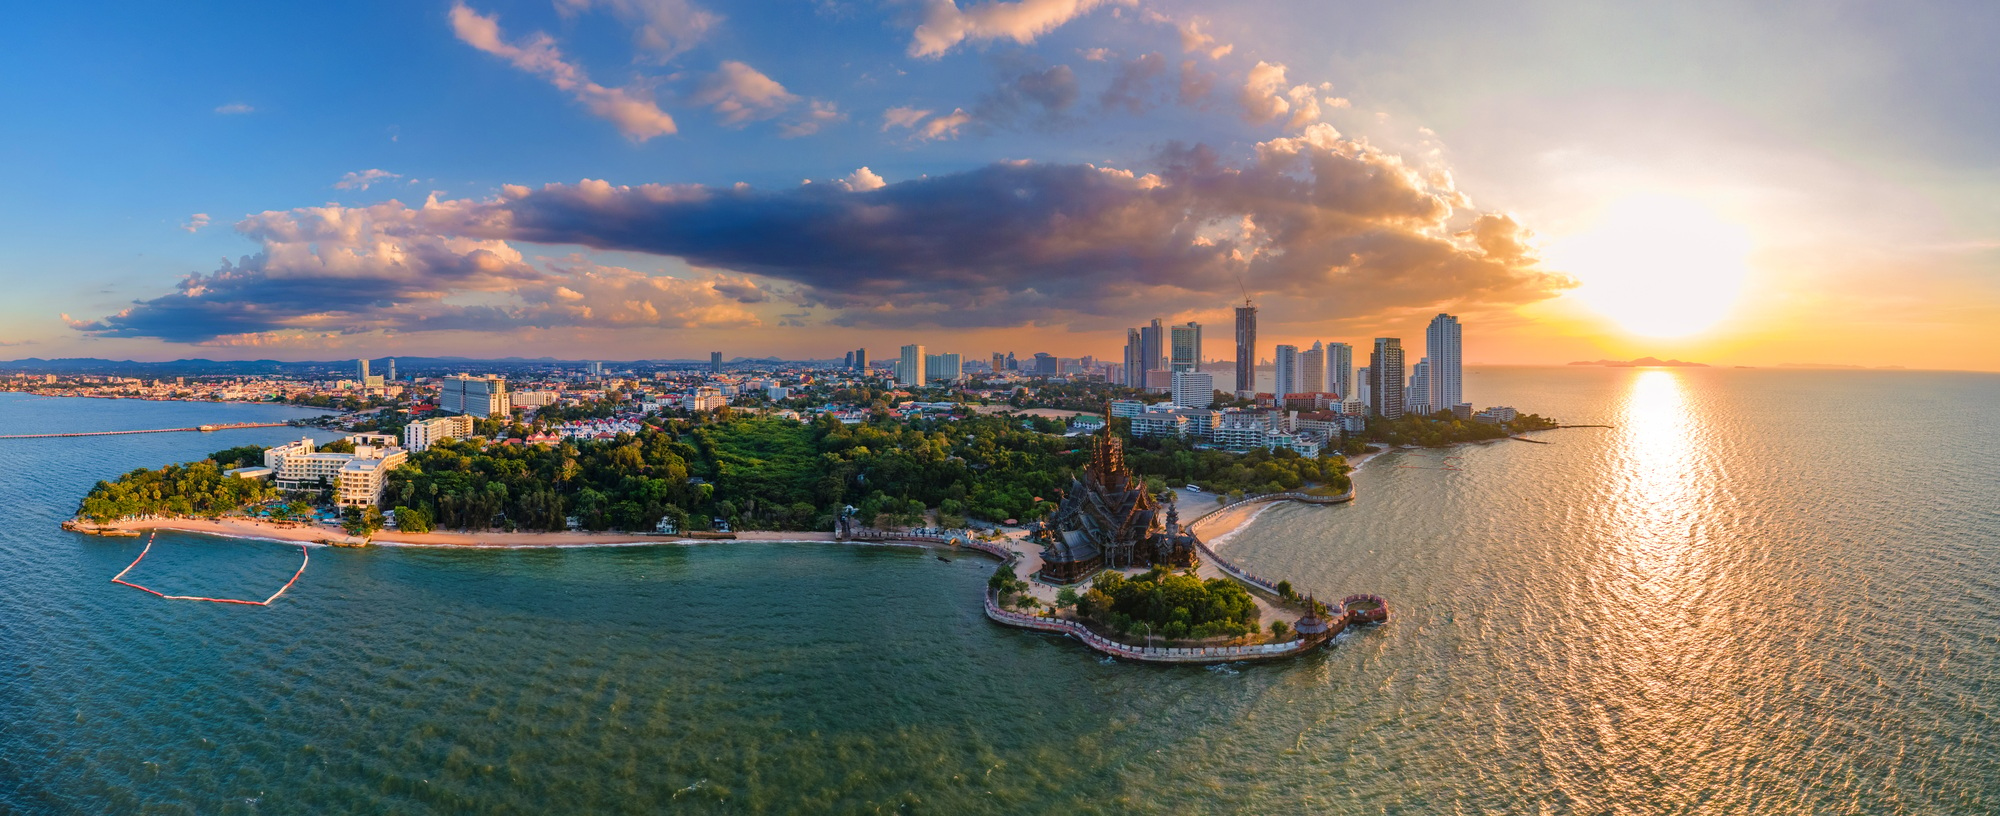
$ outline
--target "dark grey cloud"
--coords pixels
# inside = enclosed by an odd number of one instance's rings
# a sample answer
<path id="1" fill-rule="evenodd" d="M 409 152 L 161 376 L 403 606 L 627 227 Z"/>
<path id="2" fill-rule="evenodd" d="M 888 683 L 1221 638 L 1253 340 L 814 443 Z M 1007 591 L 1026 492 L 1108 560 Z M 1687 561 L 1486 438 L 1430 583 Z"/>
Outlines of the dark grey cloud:
<path id="1" fill-rule="evenodd" d="M 1215 308 L 1238 297 L 1239 277 L 1263 302 L 1272 322 L 1316 323 L 1446 305 L 1466 309 L 1524 303 L 1551 296 L 1570 282 L 1540 269 L 1518 224 L 1503 215 L 1469 212 L 1444 173 L 1428 174 L 1323 125 L 1257 145 L 1256 158 L 1231 164 L 1204 146 L 1168 145 L 1140 172 L 1078 164 L 1010 162 L 872 187 L 815 183 L 782 190 L 671 185 L 618 186 L 596 180 L 531 188 L 509 185 L 497 198 L 269 212 L 236 225 L 265 250 L 208 274 L 190 275 L 173 294 L 142 301 L 114 316 L 71 324 L 86 333 L 191 342 L 283 331 L 333 332 L 508 329 L 519 327 L 758 326 L 752 305 L 780 302 L 833 311 L 822 320 L 842 326 L 963 328 L 1058 324 L 1093 330 L 1149 315 Z M 713 273 L 702 279 L 654 276 L 577 259 L 536 265 L 524 260 L 514 244 L 572 245 L 675 257 Z M 796 309 L 776 320 L 803 323 Z"/>
<path id="2" fill-rule="evenodd" d="M 1080 96 L 1079 82 L 1073 70 L 1065 64 L 1045 68 L 1019 57 L 996 59 L 997 86 L 982 96 L 971 110 L 974 120 L 984 125 L 1003 128 L 1022 124 L 1049 126 L 1061 123 Z"/>
<path id="3" fill-rule="evenodd" d="M 1157 53 L 1148 53 L 1119 64 L 1109 84 L 1099 98 L 1099 105 L 1106 110 L 1121 110 L 1133 114 L 1142 114 L 1166 102 L 1160 80 L 1166 75 L 1168 64 L 1164 56 Z"/>

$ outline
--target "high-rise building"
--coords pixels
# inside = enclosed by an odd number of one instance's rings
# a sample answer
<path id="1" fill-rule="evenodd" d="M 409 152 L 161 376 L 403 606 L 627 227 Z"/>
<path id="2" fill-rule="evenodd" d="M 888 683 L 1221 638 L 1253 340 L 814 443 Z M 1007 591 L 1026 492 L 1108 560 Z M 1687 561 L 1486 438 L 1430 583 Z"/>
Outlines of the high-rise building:
<path id="1" fill-rule="evenodd" d="M 954 382 L 962 376 L 963 368 L 961 355 L 955 352 L 935 355 L 925 355 L 925 375 L 928 383 L 947 383 Z"/>
<path id="2" fill-rule="evenodd" d="M 1391 419 L 1400 418 L 1404 413 L 1404 396 L 1405 374 L 1404 351 L 1400 344 L 1400 338 L 1384 338 L 1374 339 L 1374 349 L 1371 353 L 1368 381 L 1370 411 L 1376 415 Z"/>
<path id="3" fill-rule="evenodd" d="M 505 379 L 496 376 L 475 377 L 460 373 L 444 379 L 440 387 L 439 407 L 442 411 L 479 417 L 506 417 L 512 412 Z"/>
<path id="4" fill-rule="evenodd" d="M 855 349 L 853 368 L 858 371 L 866 372 L 869 368 L 868 351 L 865 347 Z"/>
<path id="5" fill-rule="evenodd" d="M 387 359 L 387 371 L 386 380 L 394 382 L 397 378 L 396 359 L 392 357 Z"/>
<path id="6" fill-rule="evenodd" d="M 1144 387 L 1143 374 L 1145 370 L 1143 355 L 1143 332 L 1136 328 L 1128 328 L 1125 347 L 1123 366 L 1125 377 L 1123 384 L 1129 387 Z"/>
<path id="7" fill-rule="evenodd" d="M 1440 313 L 1429 324 L 1426 331 L 1427 387 L 1425 403 L 1430 411 L 1449 410 L 1462 402 L 1462 328 L 1456 316 Z"/>
<path id="8" fill-rule="evenodd" d="M 1409 383 L 1405 391 L 1405 412 L 1422 416 L 1432 413 L 1435 409 L 1429 403 L 1432 379 L 1431 364 L 1428 358 L 1423 358 L 1412 367 Z"/>
<path id="9" fill-rule="evenodd" d="M 1312 347 L 1301 354 L 1300 373 L 1301 393 L 1314 393 L 1326 391 L 1325 351 L 1321 341 L 1315 341 Z"/>
<path id="10" fill-rule="evenodd" d="M 1034 358 L 1033 374 L 1045 376 L 1052 376 L 1059 373 L 1059 359 L 1047 353 L 1035 353 Z"/>
<path id="11" fill-rule="evenodd" d="M 1160 319 L 1156 318 L 1149 325 L 1141 328 L 1141 363 L 1145 370 L 1155 370 L 1167 368 L 1165 329 Z"/>
<path id="12" fill-rule="evenodd" d="M 999 352 L 994 352 L 991 356 L 990 366 L 992 371 L 997 375 L 1005 370 L 1005 355 Z"/>
<path id="13" fill-rule="evenodd" d="M 1275 368 L 1273 393 L 1280 401 L 1288 394 L 1300 392 L 1298 379 L 1299 373 L 1297 346 L 1281 344 L 1275 347 L 1274 356 L 1274 364 Z"/>
<path id="14" fill-rule="evenodd" d="M 712 351 L 710 358 L 711 373 L 719 374 L 723 372 L 722 353 L 719 351 Z"/>
<path id="15" fill-rule="evenodd" d="M 1255 392 L 1256 342 L 1256 309 L 1246 297 L 1245 305 L 1235 309 L 1235 337 L 1236 343 L 1235 366 L 1236 391 L 1239 396 Z"/>
<path id="16" fill-rule="evenodd" d="M 1328 389 L 1346 399 L 1357 396 L 1353 389 L 1356 384 L 1353 368 L 1352 346 L 1345 343 L 1329 343 L 1326 348 L 1326 374 L 1328 382 Z"/>
<path id="17" fill-rule="evenodd" d="M 365 386 L 370 376 L 370 367 L 369 360 L 365 359 L 356 359 L 357 381 Z"/>
<path id="18" fill-rule="evenodd" d="M 850 370 L 854 369 L 854 351 L 846 351 L 843 368 Z"/>
<path id="19" fill-rule="evenodd" d="M 1209 408 L 1213 403 L 1215 391 L 1212 374 L 1193 371 L 1173 371 L 1171 385 L 1173 403 L 1179 408 Z"/>
<path id="20" fill-rule="evenodd" d="M 410 422 L 403 428 L 404 449 L 413 452 L 423 452 L 437 442 L 448 439 L 470 437 L 473 432 L 472 416 L 467 415 L 454 415 Z"/>
<path id="21" fill-rule="evenodd" d="M 1369 367 L 1363 365 L 1356 373 L 1356 397 L 1365 407 L 1372 405 L 1371 394 L 1368 384 L 1371 378 L 1371 372 Z"/>
<path id="22" fill-rule="evenodd" d="M 1200 324 L 1192 321 L 1185 324 L 1173 326 L 1170 330 L 1170 370 L 1177 372 L 1186 371 L 1200 371 L 1202 352 L 1202 332 Z"/>
<path id="23" fill-rule="evenodd" d="M 898 384 L 911 387 L 922 387 L 926 382 L 926 373 L 925 369 L 926 357 L 923 345 L 906 345 L 901 347 L 895 375 Z"/>

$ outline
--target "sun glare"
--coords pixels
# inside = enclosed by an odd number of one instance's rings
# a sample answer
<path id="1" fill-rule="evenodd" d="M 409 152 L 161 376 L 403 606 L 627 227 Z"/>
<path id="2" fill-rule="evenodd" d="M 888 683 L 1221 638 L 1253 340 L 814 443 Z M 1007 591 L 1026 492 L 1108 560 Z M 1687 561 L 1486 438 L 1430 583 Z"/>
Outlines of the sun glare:
<path id="1" fill-rule="evenodd" d="M 1747 229 L 1724 219 L 1699 201 L 1672 195 L 1643 195 L 1626 198 L 1610 206 L 1588 230 L 1557 242 L 1546 253 L 1552 267 L 1576 277 L 1581 285 L 1572 296 L 1626 331 L 1647 337 L 1682 337 L 1705 331 L 1720 322 L 1734 305 L 1747 279 L 1750 238 Z"/>

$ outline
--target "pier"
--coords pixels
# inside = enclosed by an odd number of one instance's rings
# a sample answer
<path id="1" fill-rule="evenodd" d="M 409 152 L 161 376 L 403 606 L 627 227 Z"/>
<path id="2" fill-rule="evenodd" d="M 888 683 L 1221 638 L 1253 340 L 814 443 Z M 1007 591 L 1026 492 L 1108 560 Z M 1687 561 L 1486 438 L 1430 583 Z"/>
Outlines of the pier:
<path id="1" fill-rule="evenodd" d="M 191 427 L 133 430 L 0 435 L 0 439 L 70 438 L 142 434 L 186 432 L 208 432 L 254 428 L 285 427 L 293 424 L 288 422 L 276 422 L 274 423 L 242 423 L 208 424 Z"/>

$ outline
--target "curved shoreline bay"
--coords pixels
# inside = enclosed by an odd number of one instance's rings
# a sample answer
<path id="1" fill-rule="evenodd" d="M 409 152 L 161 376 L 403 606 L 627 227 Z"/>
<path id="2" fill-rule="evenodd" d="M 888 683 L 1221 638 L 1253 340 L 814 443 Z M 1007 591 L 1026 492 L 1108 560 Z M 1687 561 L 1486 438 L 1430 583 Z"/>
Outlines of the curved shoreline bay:
<path id="1" fill-rule="evenodd" d="M 716 542 L 709 546 L 315 549 L 307 575 L 271 608 L 167 602 L 107 582 L 144 546 L 136 539 L 82 537 L 55 528 L 95 479 L 198 456 L 222 445 L 194 434 L 0 444 L 0 641 L 15 658 L 0 664 L 0 812 L 427 812 L 1478 813 L 1971 814 L 2000 810 L 2000 712 L 1990 706 L 2000 672 L 2000 505 L 2000 429 L 1985 420 L 2000 378 L 1956 373 L 1467 368 L 1468 394 L 1604 428 L 1541 435 L 1549 445 L 1502 443 L 1386 453 L 1360 470 L 1357 502 L 1333 506 L 1267 504 L 1209 535 L 1229 558 L 1320 592 L 1376 591 L 1396 603 L 1397 623 L 1344 635 L 1340 646 L 1281 663 L 1180 670 L 1080 658 L 1074 642 L 991 625 L 976 603 L 992 562 L 905 548 Z M 163 590 L 224 597 L 266 594 L 298 568 L 298 547 L 166 533 L 134 577 Z M 0 422 L 11 428 L 165 426 L 273 415 L 253 407 L 50 400 L 21 404 L 0 393 Z M 282 441 L 243 430 L 226 444 Z"/>

